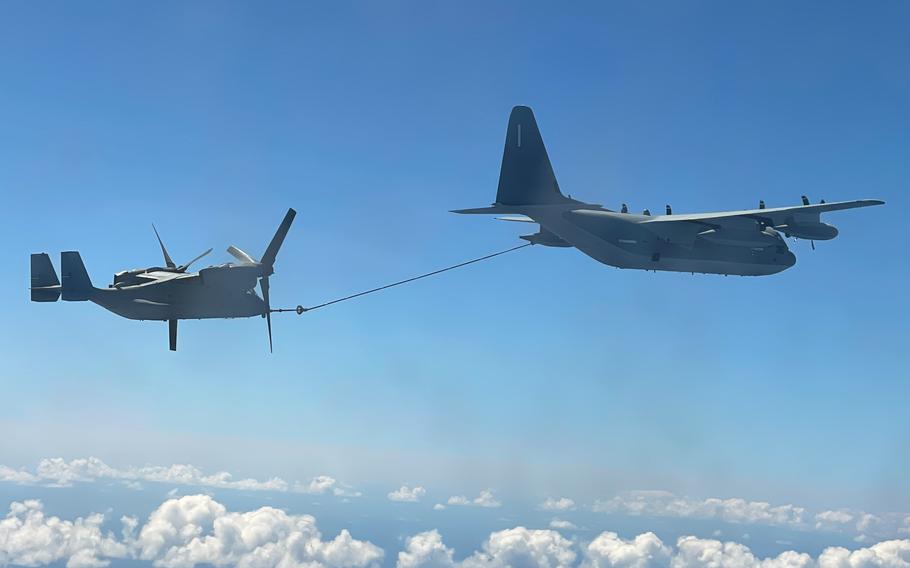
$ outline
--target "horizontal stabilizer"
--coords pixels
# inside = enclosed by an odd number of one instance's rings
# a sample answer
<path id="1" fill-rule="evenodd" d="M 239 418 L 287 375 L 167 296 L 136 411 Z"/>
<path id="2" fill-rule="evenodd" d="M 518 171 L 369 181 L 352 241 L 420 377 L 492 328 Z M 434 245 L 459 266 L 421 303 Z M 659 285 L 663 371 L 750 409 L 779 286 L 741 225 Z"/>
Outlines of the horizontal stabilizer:
<path id="1" fill-rule="evenodd" d="M 514 212 L 514 208 L 497 204 L 492 205 L 494 206 L 486 207 L 452 210 L 451 213 L 464 214 L 506 214 Z"/>
<path id="2" fill-rule="evenodd" d="M 517 216 L 513 217 L 497 217 L 496 220 L 508 221 L 513 222 L 536 223 L 533 219 L 525 216 Z"/>

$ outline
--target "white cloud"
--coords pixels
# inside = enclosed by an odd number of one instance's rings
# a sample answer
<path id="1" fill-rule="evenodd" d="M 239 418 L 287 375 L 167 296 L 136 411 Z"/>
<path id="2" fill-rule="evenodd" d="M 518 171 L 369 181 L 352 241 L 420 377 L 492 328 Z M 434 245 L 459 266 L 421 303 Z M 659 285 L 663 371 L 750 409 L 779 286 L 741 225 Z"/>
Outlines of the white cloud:
<path id="1" fill-rule="evenodd" d="M 141 487 L 140 482 L 162 483 L 187 486 L 254 491 L 294 492 L 310 494 L 331 494 L 341 497 L 356 497 L 362 494 L 329 476 L 317 476 L 309 481 L 290 484 L 281 478 L 275 477 L 262 481 L 250 478 L 234 479 L 231 473 L 223 471 L 207 474 L 197 467 L 189 464 L 175 464 L 168 466 L 152 466 L 115 468 L 94 457 L 67 460 L 60 458 L 41 459 L 34 473 L 0 465 L 0 480 L 21 484 L 39 484 L 64 487 L 77 482 L 84 483 L 107 479 L 118 481 L 132 488 Z"/>
<path id="2" fill-rule="evenodd" d="M 323 540 L 313 517 L 308 515 L 292 515 L 278 509 L 267 507 L 240 513 L 228 511 L 225 506 L 206 495 L 192 495 L 165 501 L 148 518 L 137 534 L 138 520 L 128 517 L 122 517 L 122 537 L 102 532 L 103 515 L 95 514 L 71 521 L 45 516 L 41 501 L 12 502 L 9 514 L 0 523 L 0 566 L 16 565 L 41 566 L 54 562 L 65 562 L 67 568 L 91 568 L 107 566 L 114 559 L 137 558 L 162 568 L 191 568 L 198 565 L 299 568 L 362 568 L 378 566 L 384 551 L 369 542 L 356 540 L 344 529 L 333 540 Z"/>
<path id="3" fill-rule="evenodd" d="M 624 540 L 615 533 L 609 532 L 603 532 L 585 548 L 585 558 L 581 566 L 588 568 L 652 568 L 668 566 L 672 551 L 652 532 L 641 534 L 630 540 Z"/>
<path id="4" fill-rule="evenodd" d="M 150 514 L 142 526 L 136 518 L 123 517 L 121 535 L 102 531 L 104 516 L 97 513 L 70 521 L 46 515 L 40 501 L 13 502 L 6 517 L 0 521 L 0 566 L 64 564 L 69 568 L 100 568 L 122 559 L 141 559 L 158 568 L 192 568 L 199 566 L 262 568 L 372 568 L 380 565 L 385 552 L 368 541 L 356 540 L 345 529 L 332 539 L 324 539 L 311 515 L 294 515 L 268 506 L 245 512 L 232 512 L 208 495 L 192 495 L 166 500 Z M 826 548 L 816 560 L 807 554 L 790 550 L 773 557 L 759 558 L 745 544 L 686 536 L 678 539 L 674 545 L 666 544 L 651 532 L 626 540 L 611 532 L 603 532 L 587 544 L 567 539 L 554 530 L 535 530 L 517 527 L 491 533 L 477 551 L 456 562 L 454 549 L 447 547 L 438 531 L 430 530 L 407 538 L 396 560 L 399 568 L 817 568 L 910 568 L 910 540 L 889 540 L 852 551 L 841 547 Z"/>
<path id="5" fill-rule="evenodd" d="M 58 517 L 45 515 L 42 503 L 36 500 L 11 503 L 9 512 L 0 523 L 0 566 L 15 565 L 38 566 L 65 561 L 67 568 L 85 568 L 107 566 L 110 558 L 126 558 L 129 553 L 128 547 L 111 534 L 102 534 L 103 515 L 95 514 L 72 521 L 62 520 Z"/>
<path id="6" fill-rule="evenodd" d="M 863 513 L 859 515 L 856 526 L 856 530 L 861 533 L 872 532 L 878 532 L 883 522 L 881 518 L 875 515 L 867 513 Z"/>
<path id="7" fill-rule="evenodd" d="M 703 539 L 690 536 L 680 538 L 677 542 L 677 551 L 670 563 L 670 568 L 812 568 L 813 560 L 808 554 L 791 551 L 786 551 L 775 557 L 760 559 L 756 558 L 747 546 L 739 543 L 731 542 L 723 542 L 711 539 Z"/>
<path id="8" fill-rule="evenodd" d="M 910 567 L 910 540 L 891 540 L 878 543 L 869 547 L 851 551 L 841 547 L 832 547 L 827 549 L 819 556 L 818 563 L 819 568 L 905 568 Z"/>
<path id="9" fill-rule="evenodd" d="M 566 567 L 574 565 L 577 555 L 573 548 L 573 543 L 554 530 L 531 530 L 524 527 L 517 527 L 492 533 L 482 545 L 482 549 L 464 560 L 461 564 L 464 568 L 482 568 L 531 567 L 548 568 Z"/>
<path id="10" fill-rule="evenodd" d="M 845 510 L 827 510 L 815 515 L 815 528 L 821 530 L 836 530 L 842 528 L 854 519 L 854 515 Z"/>
<path id="11" fill-rule="evenodd" d="M 575 503 L 572 499 L 564 497 L 560 498 L 555 498 L 549 497 L 539 505 L 539 509 L 547 511 L 565 511 L 575 509 Z"/>
<path id="12" fill-rule="evenodd" d="M 438 511 L 443 510 L 447 507 L 445 505 L 440 503 L 436 503 L 433 507 L 433 510 L 437 510 Z"/>
<path id="13" fill-rule="evenodd" d="M 733 523 L 761 523 L 779 525 L 802 525 L 806 509 L 789 504 L 773 506 L 766 502 L 748 501 L 739 498 L 725 499 L 710 498 L 702 500 L 698 500 L 680 497 L 666 491 L 633 491 L 624 493 L 610 500 L 595 502 L 593 509 L 600 512 L 619 513 L 644 516 L 670 517 L 714 518 Z"/>
<path id="14" fill-rule="evenodd" d="M 38 482 L 38 477 L 24 470 L 17 470 L 0 464 L 0 481 L 10 482 L 20 484 L 32 484 Z"/>
<path id="15" fill-rule="evenodd" d="M 567 520 L 562 519 L 558 518 L 553 518 L 549 523 L 549 527 L 553 529 L 569 530 L 573 530 L 578 528 L 575 524 Z"/>
<path id="16" fill-rule="evenodd" d="M 807 554 L 790 550 L 773 557 L 759 558 L 744 544 L 689 536 L 678 539 L 675 546 L 666 544 L 653 533 L 644 533 L 626 541 L 613 532 L 603 532 L 587 545 L 567 540 L 552 530 L 534 530 L 518 527 L 492 533 L 481 549 L 459 562 L 454 561 L 454 551 L 445 545 L 438 531 L 428 531 L 407 539 L 405 548 L 398 556 L 397 568 L 502 568 L 506 567 L 539 568 L 573 567 L 584 568 L 910 568 L 910 540 L 894 540 L 853 551 L 838 547 L 826 548 L 816 560 Z"/>
<path id="17" fill-rule="evenodd" d="M 441 535 L 436 529 L 420 533 L 407 539 L 405 543 L 405 550 L 399 552 L 397 564 L 398 568 L 443 568 L 454 567 L 453 555 L 454 551 L 443 544 Z"/>
<path id="18" fill-rule="evenodd" d="M 577 554 L 573 549 L 573 543 L 553 530 L 530 530 L 522 526 L 492 533 L 480 549 L 460 562 L 453 561 L 453 550 L 445 546 L 440 535 L 436 530 L 424 532 L 407 539 L 404 551 L 399 553 L 397 568 L 505 568 L 510 567 L 533 568 L 561 568 L 575 565 Z"/>
<path id="19" fill-rule="evenodd" d="M 473 506 L 491 508 L 501 507 L 501 502 L 496 499 L 495 498 L 491 489 L 486 489 L 481 491 L 477 497 L 470 499 L 464 496 L 453 496 L 448 499 L 447 505 L 468 506 Z"/>
<path id="20" fill-rule="evenodd" d="M 389 500 L 397 502 L 419 502 L 422 497 L 426 494 L 425 488 L 421 486 L 416 486 L 412 488 L 407 485 L 404 485 L 399 488 L 387 494 Z"/>
<path id="21" fill-rule="evenodd" d="M 361 492 L 354 490 L 349 486 L 341 483 L 329 476 L 325 475 L 321 475 L 314 478 L 306 483 L 296 483 L 292 486 L 291 491 L 298 493 L 321 495 L 329 493 L 341 497 L 358 497 L 362 495 Z"/>
<path id="22" fill-rule="evenodd" d="M 383 556 L 382 550 L 368 542 L 356 540 L 344 529 L 333 540 L 323 541 L 313 517 L 309 515 L 291 515 L 279 509 L 267 507 L 244 513 L 228 512 L 224 506 L 206 495 L 192 495 L 166 501 L 151 514 L 139 533 L 134 545 L 139 558 L 152 561 L 157 566 L 165 568 L 188 568 L 199 564 L 257 566 L 307 567 L 311 566 L 342 567 L 363 567 L 377 565 Z"/>
<path id="23" fill-rule="evenodd" d="M 903 521 L 903 527 L 899 528 L 898 532 L 903 533 L 910 533 L 910 516 L 907 516 Z"/>

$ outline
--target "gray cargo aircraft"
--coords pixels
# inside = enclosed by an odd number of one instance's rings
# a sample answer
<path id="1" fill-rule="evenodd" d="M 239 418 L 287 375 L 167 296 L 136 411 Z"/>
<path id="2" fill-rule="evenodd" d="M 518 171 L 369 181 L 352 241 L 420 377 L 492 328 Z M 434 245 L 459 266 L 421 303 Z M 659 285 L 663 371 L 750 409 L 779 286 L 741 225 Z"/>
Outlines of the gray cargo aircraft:
<path id="1" fill-rule="evenodd" d="M 47 253 L 31 254 L 31 300 L 37 302 L 53 302 L 61 298 L 65 301 L 91 301 L 120 316 L 135 320 L 168 321 L 170 350 L 176 351 L 178 319 L 236 318 L 262 316 L 267 320 L 270 352 L 272 347 L 271 312 L 269 297 L 269 276 L 273 274 L 276 257 L 297 212 L 290 208 L 259 261 L 233 245 L 226 250 L 240 262 L 211 266 L 194 273 L 186 272 L 190 264 L 209 253 L 210 249 L 184 265 L 176 266 L 155 230 L 167 266 L 122 271 L 114 275 L 113 283 L 106 288 L 94 288 L 79 253 L 71 251 L 61 253 L 61 284 Z M 262 293 L 262 298 L 255 292 L 257 279 Z"/>
<path id="2" fill-rule="evenodd" d="M 456 210 L 460 214 L 506 214 L 501 220 L 539 224 L 538 233 L 520 237 L 534 244 L 557 247 L 575 247 L 599 262 L 620 268 L 754 276 L 774 274 L 793 266 L 797 260 L 781 235 L 813 241 L 834 239 L 838 233 L 836 228 L 820 221 L 820 213 L 883 204 L 881 200 L 861 200 L 813 204 L 803 195 L 801 206 L 769 208 L 760 200 L 758 209 L 712 213 L 674 214 L 668 204 L 665 215 L 651 215 L 647 209 L 641 214 L 631 214 L 624 203 L 619 213 L 598 205 L 582 202 L 563 195 L 557 182 L 532 111 L 529 107 L 517 106 L 510 113 L 496 201 L 490 207 Z"/>

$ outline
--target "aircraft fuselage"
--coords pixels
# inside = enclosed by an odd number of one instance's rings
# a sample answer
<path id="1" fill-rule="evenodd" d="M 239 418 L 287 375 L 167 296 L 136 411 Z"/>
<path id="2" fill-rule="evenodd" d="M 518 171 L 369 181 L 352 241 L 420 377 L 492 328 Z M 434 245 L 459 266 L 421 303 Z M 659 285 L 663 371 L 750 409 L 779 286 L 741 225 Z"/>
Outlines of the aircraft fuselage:
<path id="1" fill-rule="evenodd" d="M 86 299 L 116 314 L 129 319 L 140 320 L 201 319 L 250 317 L 263 315 L 267 310 L 266 304 L 254 291 L 259 273 L 259 268 L 226 264 L 203 269 L 199 273 L 184 274 L 162 273 L 167 279 L 147 282 L 130 286 L 114 285 L 108 288 L 97 288 L 88 293 Z"/>
<path id="2" fill-rule="evenodd" d="M 602 263 L 618 268 L 754 276 L 775 274 L 793 266 L 796 260 L 783 238 L 776 231 L 764 229 L 751 220 L 741 228 L 713 231 L 707 226 L 702 236 L 681 235 L 677 238 L 651 230 L 647 222 L 653 217 L 616 212 L 600 209 L 571 209 L 549 206 L 513 207 L 511 212 L 526 215 L 563 241 Z"/>

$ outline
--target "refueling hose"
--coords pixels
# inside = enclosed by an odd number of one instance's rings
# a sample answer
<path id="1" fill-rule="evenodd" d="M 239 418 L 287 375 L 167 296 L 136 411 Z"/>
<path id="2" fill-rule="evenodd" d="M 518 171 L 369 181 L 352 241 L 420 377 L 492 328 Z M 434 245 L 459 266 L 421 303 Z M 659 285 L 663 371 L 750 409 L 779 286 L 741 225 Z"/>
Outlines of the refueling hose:
<path id="1" fill-rule="evenodd" d="M 300 304 L 295 308 L 290 308 L 272 309 L 271 313 L 295 312 L 299 315 L 314 310 L 376 292 L 425 278 L 475 263 L 490 259 L 514 251 L 533 245 L 528 243 L 483 256 L 420 275 L 350 295 L 309 307 L 304 307 Z"/>

